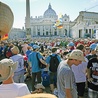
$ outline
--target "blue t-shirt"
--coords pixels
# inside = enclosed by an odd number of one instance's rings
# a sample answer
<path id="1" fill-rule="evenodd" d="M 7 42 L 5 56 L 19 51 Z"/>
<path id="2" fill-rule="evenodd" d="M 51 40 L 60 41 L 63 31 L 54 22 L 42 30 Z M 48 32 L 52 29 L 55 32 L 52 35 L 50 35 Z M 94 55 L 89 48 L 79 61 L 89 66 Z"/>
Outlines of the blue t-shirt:
<path id="1" fill-rule="evenodd" d="M 26 53 L 27 58 L 32 51 L 31 50 L 27 50 Z"/>
<path id="2" fill-rule="evenodd" d="M 31 53 L 30 53 L 28 57 L 28 61 L 31 62 L 32 70 L 32 72 L 38 72 L 42 70 L 39 68 L 38 61 L 36 54 L 38 53 L 38 58 L 41 59 L 42 57 L 40 53 L 38 52 L 33 52 Z"/>

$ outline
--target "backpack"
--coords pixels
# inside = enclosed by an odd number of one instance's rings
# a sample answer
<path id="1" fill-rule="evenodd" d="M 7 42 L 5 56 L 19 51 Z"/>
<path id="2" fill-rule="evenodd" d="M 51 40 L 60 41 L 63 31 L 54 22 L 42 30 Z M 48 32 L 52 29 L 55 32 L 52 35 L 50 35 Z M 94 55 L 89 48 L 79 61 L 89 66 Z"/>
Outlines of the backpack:
<path id="1" fill-rule="evenodd" d="M 6 54 L 5 54 L 7 58 L 11 57 L 13 55 L 11 51 L 11 47 L 9 48 L 8 46 L 6 49 Z"/>
<path id="2" fill-rule="evenodd" d="M 57 57 L 57 53 L 55 56 L 50 55 L 51 59 L 50 57 L 50 63 L 49 70 L 52 72 L 57 72 L 58 64 L 59 66 L 59 61 Z"/>
<path id="3" fill-rule="evenodd" d="M 38 52 L 36 55 L 38 62 L 39 67 L 42 69 L 47 68 L 45 67 L 47 66 L 42 63 L 41 62 L 38 57 Z M 43 57 L 42 59 L 44 60 Z"/>
<path id="4" fill-rule="evenodd" d="M 47 87 L 48 86 L 50 85 L 50 76 L 48 72 L 49 71 L 43 71 L 42 74 L 42 82 L 43 86 Z"/>
<path id="5" fill-rule="evenodd" d="M 12 56 L 12 52 L 11 51 L 7 51 L 6 54 L 7 59 L 8 58 Z"/>

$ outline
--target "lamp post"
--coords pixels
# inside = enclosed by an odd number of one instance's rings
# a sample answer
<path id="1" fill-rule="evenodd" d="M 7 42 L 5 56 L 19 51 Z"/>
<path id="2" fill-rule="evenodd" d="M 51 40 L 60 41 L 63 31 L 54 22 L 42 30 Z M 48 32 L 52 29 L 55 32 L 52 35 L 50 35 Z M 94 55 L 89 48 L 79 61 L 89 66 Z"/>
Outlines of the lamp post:
<path id="1" fill-rule="evenodd" d="M 51 24 L 50 26 L 50 40 L 51 38 Z"/>
<path id="2" fill-rule="evenodd" d="M 69 23 L 69 37 L 71 37 L 70 30 L 70 20 Z"/>
<path id="3" fill-rule="evenodd" d="M 43 37 L 44 35 L 44 25 L 43 27 Z"/>

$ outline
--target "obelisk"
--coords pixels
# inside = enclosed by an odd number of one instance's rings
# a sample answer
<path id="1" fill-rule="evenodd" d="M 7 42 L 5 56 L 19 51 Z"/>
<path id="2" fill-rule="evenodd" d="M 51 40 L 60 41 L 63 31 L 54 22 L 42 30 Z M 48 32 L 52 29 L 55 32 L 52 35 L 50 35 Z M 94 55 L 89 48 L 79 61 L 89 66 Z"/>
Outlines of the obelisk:
<path id="1" fill-rule="evenodd" d="M 26 35 L 27 39 L 30 39 L 31 37 L 31 32 L 30 19 L 30 1 L 28 0 L 26 0 Z"/>

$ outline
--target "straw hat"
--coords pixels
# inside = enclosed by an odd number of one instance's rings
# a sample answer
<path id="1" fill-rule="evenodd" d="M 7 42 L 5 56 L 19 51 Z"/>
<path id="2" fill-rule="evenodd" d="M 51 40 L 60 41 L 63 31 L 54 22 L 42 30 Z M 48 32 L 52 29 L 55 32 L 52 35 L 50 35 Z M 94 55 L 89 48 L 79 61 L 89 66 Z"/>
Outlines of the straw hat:
<path id="1" fill-rule="evenodd" d="M 12 27 L 14 19 L 14 16 L 12 11 L 9 6 L 1 2 L 0 3 L 0 36 L 1 36 L 5 34 L 9 33 L 9 32 Z"/>
<path id="2" fill-rule="evenodd" d="M 20 97 L 16 97 L 19 98 L 57 98 L 55 95 L 51 94 L 43 93 L 39 93 L 41 94 L 31 94 Z"/>
<path id="3" fill-rule="evenodd" d="M 17 62 L 14 62 L 10 59 L 5 58 L 7 59 L 2 59 L 0 62 L 0 81 L 3 81 L 8 79 L 14 72 L 16 68 L 17 64 Z"/>

